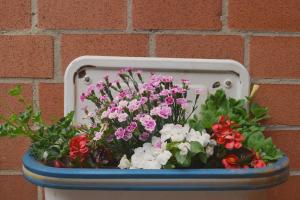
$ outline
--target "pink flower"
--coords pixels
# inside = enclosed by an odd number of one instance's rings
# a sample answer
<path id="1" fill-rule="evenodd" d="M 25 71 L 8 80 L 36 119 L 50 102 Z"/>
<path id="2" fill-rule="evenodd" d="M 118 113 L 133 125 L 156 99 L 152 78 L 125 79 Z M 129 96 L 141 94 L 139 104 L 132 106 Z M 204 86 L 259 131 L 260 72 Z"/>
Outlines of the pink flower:
<path id="1" fill-rule="evenodd" d="M 106 95 L 101 96 L 99 97 L 100 101 L 104 101 L 107 100 L 108 96 Z"/>
<path id="2" fill-rule="evenodd" d="M 148 98 L 146 97 L 141 97 L 140 102 L 141 104 L 145 104 L 148 100 Z"/>
<path id="3" fill-rule="evenodd" d="M 96 85 L 96 88 L 100 91 L 104 89 L 104 82 L 103 81 L 99 81 Z"/>
<path id="4" fill-rule="evenodd" d="M 125 135 L 126 132 L 125 129 L 121 128 L 118 128 L 115 132 L 114 134 L 118 140 L 123 139 Z"/>
<path id="5" fill-rule="evenodd" d="M 189 85 L 190 83 L 190 81 L 186 79 L 182 79 L 182 83 L 186 85 Z"/>
<path id="6" fill-rule="evenodd" d="M 123 138 L 123 140 L 127 141 L 131 139 L 133 135 L 132 134 L 131 132 L 126 132 Z"/>
<path id="7" fill-rule="evenodd" d="M 83 101 L 87 98 L 86 97 L 85 93 L 82 93 L 80 97 L 81 102 L 85 102 Z"/>
<path id="8" fill-rule="evenodd" d="M 118 120 L 119 122 L 123 122 L 127 120 L 128 114 L 126 113 L 122 113 L 118 114 Z"/>
<path id="9" fill-rule="evenodd" d="M 130 133 L 134 132 L 134 131 L 137 127 L 137 123 L 133 121 L 133 122 L 130 123 L 130 124 L 126 129 L 127 132 L 132 132 Z"/>
<path id="10" fill-rule="evenodd" d="M 166 106 L 158 106 L 154 108 L 150 111 L 151 116 L 152 115 L 156 115 L 164 119 L 168 119 L 170 115 L 171 116 L 172 115 L 172 111 L 170 107 Z"/>
<path id="11" fill-rule="evenodd" d="M 180 106 L 184 109 L 188 107 L 188 103 L 187 99 L 183 98 L 178 98 L 177 100 L 176 98 L 176 103 L 180 105 L 182 105 Z"/>
<path id="12" fill-rule="evenodd" d="M 160 92 L 160 96 L 168 96 L 170 92 L 169 90 L 165 89 Z"/>
<path id="13" fill-rule="evenodd" d="M 153 132 L 155 130 L 156 124 L 155 120 L 149 115 L 146 115 L 140 118 L 141 125 L 142 124 L 144 126 L 145 130 L 150 131 L 148 132 Z"/>
<path id="14" fill-rule="evenodd" d="M 103 132 L 99 131 L 101 132 L 96 132 L 94 138 L 92 139 L 96 141 L 100 140 L 103 134 Z"/>
<path id="15" fill-rule="evenodd" d="M 158 100 L 159 99 L 159 95 L 157 94 L 154 94 L 150 95 L 149 99 L 152 101 Z"/>
<path id="16" fill-rule="evenodd" d="M 94 91 L 95 87 L 94 85 L 89 85 L 87 89 L 86 96 L 88 96 Z"/>
<path id="17" fill-rule="evenodd" d="M 141 103 L 136 99 L 134 99 L 129 103 L 128 108 L 130 112 L 132 112 L 137 110 L 141 107 Z"/>
<path id="18" fill-rule="evenodd" d="M 165 103 L 168 105 L 172 105 L 174 102 L 174 100 L 172 96 L 169 96 L 165 98 Z"/>
<path id="19" fill-rule="evenodd" d="M 144 142 L 149 138 L 150 134 L 148 132 L 144 132 L 140 135 L 139 136 L 139 140 L 144 141 Z"/>
<path id="20" fill-rule="evenodd" d="M 173 77 L 171 76 L 162 76 L 161 79 L 162 82 L 169 83 L 173 81 Z"/>

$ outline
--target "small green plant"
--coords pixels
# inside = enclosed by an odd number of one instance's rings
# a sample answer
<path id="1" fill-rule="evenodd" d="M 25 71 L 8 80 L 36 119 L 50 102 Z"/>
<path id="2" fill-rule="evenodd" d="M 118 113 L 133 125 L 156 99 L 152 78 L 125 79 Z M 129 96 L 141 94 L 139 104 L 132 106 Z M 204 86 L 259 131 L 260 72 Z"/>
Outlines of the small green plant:
<path id="1" fill-rule="evenodd" d="M 26 103 L 25 99 L 22 95 L 22 87 L 18 85 L 9 91 L 9 95 L 17 98 L 24 106 L 24 111 L 19 113 L 18 114 L 14 113 L 7 117 L 0 115 L 0 119 L 4 122 L 0 126 L 0 136 L 11 136 L 9 137 L 24 136 L 28 137 L 32 140 L 32 144 L 29 151 L 36 159 L 42 161 L 46 164 L 53 165 L 59 165 L 62 163 L 67 163 L 69 162 L 63 159 L 66 159 L 69 152 L 69 141 L 78 131 L 71 125 L 73 118 L 74 113 L 72 112 L 54 124 L 49 126 L 44 122 L 39 111 L 33 111 L 32 105 Z"/>
<path id="2" fill-rule="evenodd" d="M 190 126 L 196 130 L 201 131 L 202 129 L 211 130 L 214 124 L 218 123 L 219 116 L 227 116 L 232 121 L 239 125 L 233 128 L 244 136 L 243 146 L 250 150 L 254 150 L 259 153 L 263 160 L 267 162 L 274 161 L 278 159 L 284 155 L 273 143 L 271 138 L 266 138 L 262 132 L 266 129 L 259 123 L 263 120 L 269 117 L 268 114 L 268 109 L 260 106 L 256 103 L 252 103 L 250 98 L 237 100 L 226 96 L 225 92 L 222 90 L 218 90 L 215 94 L 211 94 L 207 99 L 201 108 L 200 117 L 196 115 L 189 122 Z"/>

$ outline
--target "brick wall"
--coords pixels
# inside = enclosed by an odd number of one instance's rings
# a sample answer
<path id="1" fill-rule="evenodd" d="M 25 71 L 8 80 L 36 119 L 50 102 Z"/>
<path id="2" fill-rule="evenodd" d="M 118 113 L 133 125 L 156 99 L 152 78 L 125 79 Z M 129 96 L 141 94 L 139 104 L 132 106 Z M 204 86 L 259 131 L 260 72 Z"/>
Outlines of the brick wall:
<path id="1" fill-rule="evenodd" d="M 300 194 L 299 186 L 300 182 L 300 64 L 300 0 L 134 0 L 83 0 L 79 1 L 65 0 L 0 0 L 0 99 L 16 110 L 20 109 L 20 105 L 6 96 L 7 90 L 16 83 L 22 83 L 25 88 L 25 95 L 28 101 L 32 101 L 35 109 L 41 109 L 48 122 L 63 115 L 63 75 L 67 65 L 73 59 L 81 55 L 149 56 L 154 57 L 218 58 L 227 58 L 236 60 L 244 64 L 250 72 L 254 83 L 258 83 L 262 85 L 257 95 L 257 100 L 270 108 L 272 118 L 266 122 L 268 129 L 266 134 L 273 137 L 275 143 L 287 153 L 291 160 L 291 176 L 288 182 L 270 190 L 269 195 L 270 199 L 296 199 Z M 31 185 L 21 178 L 21 159 L 23 151 L 29 146 L 29 141 L 23 138 L 0 138 L 0 187 L 1 199 L 6 200 L 23 199 L 30 200 L 43 199 L 42 190 Z M 6 104 L 0 111 L 8 113 Z"/>

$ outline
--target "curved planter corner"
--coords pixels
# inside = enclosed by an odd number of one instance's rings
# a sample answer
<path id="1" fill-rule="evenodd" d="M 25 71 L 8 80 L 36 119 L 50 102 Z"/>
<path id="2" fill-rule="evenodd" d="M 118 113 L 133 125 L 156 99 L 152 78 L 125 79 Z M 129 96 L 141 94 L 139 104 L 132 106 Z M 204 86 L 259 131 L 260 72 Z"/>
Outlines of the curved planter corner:
<path id="1" fill-rule="evenodd" d="M 267 188 L 280 184 L 287 180 L 289 173 L 288 165 L 289 161 L 287 157 L 282 158 L 276 162 L 264 168 L 252 169 L 236 169 L 232 170 L 224 169 L 192 169 L 136 170 L 106 169 L 84 169 L 78 168 L 74 169 L 68 168 L 57 168 L 46 166 L 36 160 L 27 153 L 23 156 L 23 172 L 26 179 L 32 183 L 39 186 L 50 188 L 73 190 L 126 190 L 135 191 L 139 190 L 148 191 L 213 191 L 236 190 L 255 190 Z"/>

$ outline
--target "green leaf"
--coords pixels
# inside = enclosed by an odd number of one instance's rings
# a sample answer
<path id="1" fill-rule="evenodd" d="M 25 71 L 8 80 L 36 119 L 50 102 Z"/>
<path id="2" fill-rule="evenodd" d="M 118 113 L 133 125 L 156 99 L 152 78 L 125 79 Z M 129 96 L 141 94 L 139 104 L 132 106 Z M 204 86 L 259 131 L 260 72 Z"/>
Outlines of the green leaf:
<path id="1" fill-rule="evenodd" d="M 191 146 L 190 151 L 195 154 L 202 152 L 204 152 L 204 148 L 203 147 L 200 143 L 193 141 L 191 142 L 190 143 Z"/>
<path id="2" fill-rule="evenodd" d="M 19 85 L 18 85 L 12 89 L 9 90 L 9 95 L 12 96 L 19 96 L 22 92 L 22 87 Z"/>
<path id="3" fill-rule="evenodd" d="M 191 164 L 191 156 L 189 154 L 185 155 L 181 155 L 179 151 L 175 153 L 175 157 L 178 164 L 183 167 L 189 167 Z"/>
<path id="4" fill-rule="evenodd" d="M 207 163 L 208 158 L 206 153 L 200 153 L 198 156 L 201 162 L 205 164 Z"/>

